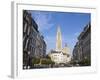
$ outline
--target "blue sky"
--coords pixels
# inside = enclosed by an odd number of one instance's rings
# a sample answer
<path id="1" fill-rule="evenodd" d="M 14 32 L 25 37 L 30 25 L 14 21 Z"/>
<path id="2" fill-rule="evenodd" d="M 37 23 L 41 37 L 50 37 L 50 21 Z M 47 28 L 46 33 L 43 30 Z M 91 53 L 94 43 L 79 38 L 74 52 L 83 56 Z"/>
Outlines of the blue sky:
<path id="1" fill-rule="evenodd" d="M 75 43 L 76 45 L 78 35 L 80 34 L 85 26 L 86 25 L 90 22 L 91 18 L 91 14 L 89 13 L 79 13 L 71 12 L 73 13 L 69 12 L 56 12 L 48 11 L 50 12 L 46 11 L 29 11 L 32 13 L 32 17 L 36 22 L 39 28 L 40 33 L 44 36 L 44 40 L 46 41 L 47 47 L 47 52 L 51 50 L 51 49 L 55 49 L 56 47 L 56 38 L 57 28 L 59 25 L 61 30 L 62 36 L 62 47 L 63 45 L 63 48 L 66 43 L 71 50 L 72 51 L 74 47 Z"/>

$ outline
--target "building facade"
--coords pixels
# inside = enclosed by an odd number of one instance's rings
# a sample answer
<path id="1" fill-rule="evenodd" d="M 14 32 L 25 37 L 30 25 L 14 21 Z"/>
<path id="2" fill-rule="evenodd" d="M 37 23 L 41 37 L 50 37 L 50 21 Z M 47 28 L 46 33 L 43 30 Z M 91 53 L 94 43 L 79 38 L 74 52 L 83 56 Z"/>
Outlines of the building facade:
<path id="1" fill-rule="evenodd" d="M 70 60 L 70 58 L 68 54 L 64 54 L 62 51 L 58 51 L 52 50 L 54 51 L 51 51 L 49 55 L 52 61 L 56 63 L 54 64 L 58 64 L 63 63 L 65 64 L 69 62 Z"/>
<path id="2" fill-rule="evenodd" d="M 73 60 L 77 62 L 81 62 L 85 64 L 86 61 L 86 65 L 90 65 L 91 63 L 91 24 L 90 23 L 87 25 L 86 26 L 83 31 L 82 31 L 78 37 L 78 41 L 74 47 L 73 52 Z"/>
<path id="3" fill-rule="evenodd" d="M 44 40 L 44 38 L 40 33 L 38 29 L 38 26 L 34 20 L 31 16 L 31 13 L 27 12 L 29 11 L 23 10 L 23 70 L 25 66 L 26 69 L 27 66 L 31 66 L 32 64 L 32 60 L 34 57 L 37 58 L 45 57 L 46 53 L 46 44 Z"/>

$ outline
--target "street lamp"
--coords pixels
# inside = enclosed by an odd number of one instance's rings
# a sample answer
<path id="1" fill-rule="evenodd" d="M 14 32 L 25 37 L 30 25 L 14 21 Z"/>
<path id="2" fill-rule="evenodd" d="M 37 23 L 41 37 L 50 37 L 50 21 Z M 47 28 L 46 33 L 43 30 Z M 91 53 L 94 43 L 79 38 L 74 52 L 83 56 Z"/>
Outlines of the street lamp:
<path id="1" fill-rule="evenodd" d="M 29 70 L 30 66 L 30 51 L 28 51 L 28 60 L 27 67 Z"/>

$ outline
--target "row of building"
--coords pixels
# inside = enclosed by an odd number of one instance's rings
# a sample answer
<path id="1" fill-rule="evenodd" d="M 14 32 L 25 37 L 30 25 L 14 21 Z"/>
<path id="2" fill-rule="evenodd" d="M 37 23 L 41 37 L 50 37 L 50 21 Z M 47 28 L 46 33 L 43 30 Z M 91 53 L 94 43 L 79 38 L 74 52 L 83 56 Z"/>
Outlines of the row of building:
<path id="1" fill-rule="evenodd" d="M 86 26 L 83 30 L 78 37 L 78 41 L 74 47 L 73 52 L 73 61 L 77 62 L 77 63 L 85 65 L 86 64 L 87 65 L 91 65 L 91 24 L 90 23 L 87 25 Z"/>
<path id="2" fill-rule="evenodd" d="M 46 44 L 44 40 L 44 38 L 40 33 L 38 29 L 38 26 L 34 20 L 31 15 L 31 13 L 27 12 L 29 11 L 23 10 L 23 68 L 24 70 L 27 66 L 31 66 L 32 64 L 32 59 L 35 58 L 40 58 L 45 57 L 46 53 Z"/>

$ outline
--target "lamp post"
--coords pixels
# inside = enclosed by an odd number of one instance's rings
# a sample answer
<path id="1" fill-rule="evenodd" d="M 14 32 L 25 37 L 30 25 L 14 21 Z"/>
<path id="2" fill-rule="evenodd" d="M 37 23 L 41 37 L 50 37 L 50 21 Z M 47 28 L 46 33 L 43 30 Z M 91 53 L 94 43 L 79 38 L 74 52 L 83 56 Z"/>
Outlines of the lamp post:
<path id="1" fill-rule="evenodd" d="M 28 63 L 27 67 L 29 70 L 30 66 L 30 60 L 31 62 L 30 57 L 30 51 L 28 51 Z"/>

